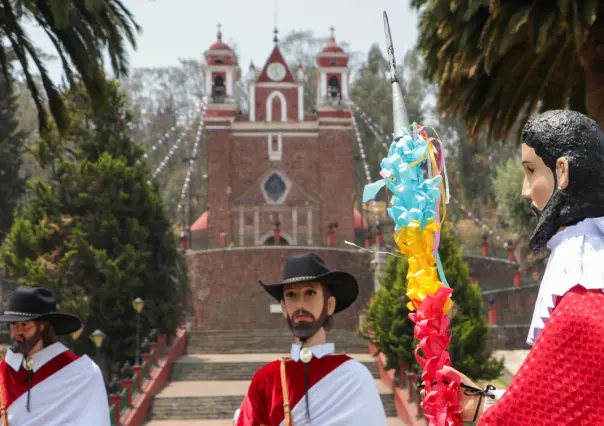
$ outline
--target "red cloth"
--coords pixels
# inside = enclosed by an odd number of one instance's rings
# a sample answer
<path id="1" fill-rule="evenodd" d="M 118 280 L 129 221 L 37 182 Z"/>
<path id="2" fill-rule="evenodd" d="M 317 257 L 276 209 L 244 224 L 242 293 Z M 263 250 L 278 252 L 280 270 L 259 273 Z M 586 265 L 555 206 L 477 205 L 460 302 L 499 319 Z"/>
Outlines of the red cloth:
<path id="1" fill-rule="evenodd" d="M 281 383 L 280 366 L 281 360 L 276 360 L 259 369 L 252 379 L 248 392 L 243 401 L 236 426 L 278 426 L 284 419 L 283 395 Z M 286 371 L 289 394 L 289 403 L 292 410 L 304 396 L 304 363 L 289 360 L 286 365 Z M 309 364 L 309 389 L 315 384 L 350 358 L 345 355 L 328 355 L 321 358 L 313 358 Z"/>
<path id="2" fill-rule="evenodd" d="M 4 402 L 6 409 L 22 395 L 26 393 L 28 389 L 28 371 L 21 367 L 16 373 L 3 359 L 0 363 L 0 374 L 2 377 L 2 389 L 4 397 Z M 46 379 L 80 357 L 69 351 L 65 351 L 47 362 L 33 373 L 32 382 L 32 388 L 39 383 Z"/>
<path id="3" fill-rule="evenodd" d="M 593 426 L 604 425 L 604 375 L 602 371 L 604 367 L 604 293 L 600 291 L 588 291 L 580 287 L 575 287 L 561 298 L 525 361 L 513 379 L 508 389 L 497 403 L 483 414 L 478 422 L 478 426 Z"/>

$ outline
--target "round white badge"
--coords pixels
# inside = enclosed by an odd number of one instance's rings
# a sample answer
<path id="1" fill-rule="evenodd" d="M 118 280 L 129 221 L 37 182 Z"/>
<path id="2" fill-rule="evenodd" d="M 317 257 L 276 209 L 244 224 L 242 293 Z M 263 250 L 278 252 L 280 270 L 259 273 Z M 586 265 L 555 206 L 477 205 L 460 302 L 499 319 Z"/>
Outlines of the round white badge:
<path id="1" fill-rule="evenodd" d="M 22 362 L 23 367 L 28 371 L 29 371 L 33 370 L 34 366 L 34 362 L 32 358 L 28 357 L 25 357 Z"/>
<path id="2" fill-rule="evenodd" d="M 311 350 L 307 348 L 303 348 L 300 352 L 300 360 L 304 363 L 309 363 L 311 360 L 313 356 L 312 352 Z"/>

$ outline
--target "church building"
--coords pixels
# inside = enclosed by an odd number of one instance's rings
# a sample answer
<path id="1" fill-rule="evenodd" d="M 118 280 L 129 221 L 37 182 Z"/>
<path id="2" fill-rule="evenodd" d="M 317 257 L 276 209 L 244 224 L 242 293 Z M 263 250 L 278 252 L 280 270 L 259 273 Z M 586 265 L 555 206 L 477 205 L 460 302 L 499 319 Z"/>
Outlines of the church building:
<path id="1" fill-rule="evenodd" d="M 215 248 L 231 245 L 242 247 L 263 245 L 330 246 L 343 246 L 344 240 L 355 241 L 355 230 L 362 233 L 367 224 L 354 207 L 356 181 L 353 158 L 355 143 L 353 129 L 349 82 L 349 56 L 337 43 L 333 34 L 316 59 L 317 107 L 312 113 L 304 109 L 304 75 L 301 69 L 291 70 L 280 50 L 276 30 L 273 49 L 262 68 L 258 70 L 251 66 L 247 81 L 249 97 L 249 110 L 247 114 L 239 113 L 234 94 L 238 80 L 236 58 L 232 49 L 223 41 L 220 30 L 216 41 L 205 54 L 204 75 L 209 102 L 205 121 L 207 148 L 207 209 L 192 226 L 195 241 L 201 241 L 201 248 Z"/>

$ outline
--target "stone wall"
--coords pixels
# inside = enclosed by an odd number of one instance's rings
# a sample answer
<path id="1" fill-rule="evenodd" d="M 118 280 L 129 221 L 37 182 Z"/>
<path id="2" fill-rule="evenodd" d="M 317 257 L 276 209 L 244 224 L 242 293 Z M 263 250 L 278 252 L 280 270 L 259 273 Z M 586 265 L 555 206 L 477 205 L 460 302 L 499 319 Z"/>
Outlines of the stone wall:
<path id="1" fill-rule="evenodd" d="M 188 253 L 188 259 L 193 301 L 193 321 L 192 328 L 196 330 L 238 330 L 281 329 L 288 327 L 281 313 L 270 313 L 270 304 L 278 304 L 262 288 L 258 280 L 270 283 L 281 281 L 282 271 L 286 258 L 291 255 L 311 251 L 323 258 L 331 269 L 343 270 L 352 273 L 359 282 L 360 291 L 358 299 L 351 307 L 335 316 L 334 329 L 354 330 L 359 324 L 359 315 L 369 299 L 372 288 L 372 271 L 370 267 L 370 255 L 355 250 L 320 247 L 262 246 L 245 248 L 217 249 Z"/>

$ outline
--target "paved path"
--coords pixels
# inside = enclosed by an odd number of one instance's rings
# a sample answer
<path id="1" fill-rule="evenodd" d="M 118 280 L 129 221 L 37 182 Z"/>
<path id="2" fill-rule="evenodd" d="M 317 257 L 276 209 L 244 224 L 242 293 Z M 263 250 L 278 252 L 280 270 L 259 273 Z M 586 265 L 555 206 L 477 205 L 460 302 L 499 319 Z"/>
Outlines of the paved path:
<path id="1" fill-rule="evenodd" d="M 178 361 L 182 363 L 215 362 L 215 363 L 226 362 L 263 362 L 267 363 L 276 360 L 285 355 L 286 354 L 274 353 L 253 353 L 249 354 L 191 354 L 182 356 Z M 372 356 L 369 353 L 363 354 L 346 354 L 350 357 L 355 359 L 360 362 L 373 362 L 374 360 Z"/>
<path id="2" fill-rule="evenodd" d="M 251 380 L 224 380 L 219 381 L 177 381 L 168 383 L 166 387 L 155 397 L 159 399 L 164 398 L 173 398 L 211 396 L 245 395 L 247 393 Z M 391 394 L 391 391 L 380 379 L 373 380 L 380 394 Z"/>
<path id="3" fill-rule="evenodd" d="M 232 426 L 233 424 L 232 420 L 155 420 L 150 422 L 145 426 Z M 388 418 L 388 426 L 405 426 L 405 423 L 399 419 L 395 418 Z"/>

